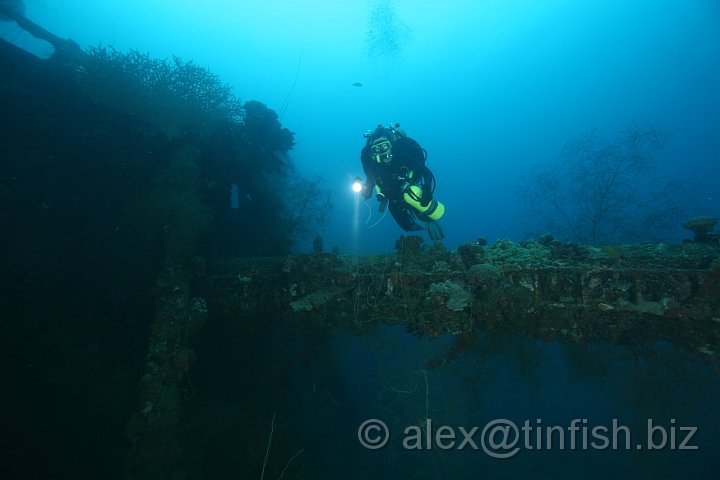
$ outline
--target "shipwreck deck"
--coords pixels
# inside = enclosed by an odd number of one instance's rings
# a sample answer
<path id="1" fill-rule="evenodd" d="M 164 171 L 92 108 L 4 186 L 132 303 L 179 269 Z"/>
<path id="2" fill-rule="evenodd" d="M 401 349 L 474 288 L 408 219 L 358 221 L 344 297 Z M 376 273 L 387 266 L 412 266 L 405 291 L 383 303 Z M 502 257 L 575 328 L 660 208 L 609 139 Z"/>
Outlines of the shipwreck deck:
<path id="1" fill-rule="evenodd" d="M 447 252 L 441 245 L 423 249 L 415 236 L 400 239 L 398 254 L 363 256 L 312 254 L 273 258 L 242 258 L 207 264 L 201 288 L 210 312 L 215 309 L 240 318 L 279 319 L 307 322 L 332 328 L 363 332 L 379 324 L 403 325 L 412 332 L 433 336 L 446 332 L 458 335 L 474 331 L 516 331 L 536 338 L 581 341 L 600 339 L 622 344 L 665 339 L 686 350 L 714 353 L 720 340 L 720 252 L 717 247 L 699 244 L 619 246 L 596 248 L 573 245 L 545 245 L 534 242 L 519 244 L 501 240 L 490 247 L 473 244 L 461 246 L 456 252 Z"/>

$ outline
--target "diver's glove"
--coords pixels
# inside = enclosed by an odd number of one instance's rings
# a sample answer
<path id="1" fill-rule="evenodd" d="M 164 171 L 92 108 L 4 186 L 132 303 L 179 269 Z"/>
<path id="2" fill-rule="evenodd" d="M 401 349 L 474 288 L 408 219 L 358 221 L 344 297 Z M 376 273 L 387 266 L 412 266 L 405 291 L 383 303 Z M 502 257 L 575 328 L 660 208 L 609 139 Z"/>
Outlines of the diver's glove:
<path id="1" fill-rule="evenodd" d="M 437 221 L 429 220 L 427 222 L 427 228 L 428 234 L 430 239 L 434 241 L 441 241 L 444 237 L 444 233 L 442 227 Z"/>
<path id="2" fill-rule="evenodd" d="M 380 213 L 384 213 L 387 207 L 388 203 L 388 201 L 384 194 L 380 193 L 376 194 L 376 198 L 379 203 L 378 209 Z"/>
<path id="3" fill-rule="evenodd" d="M 372 191 L 368 183 L 362 183 L 361 189 L 361 193 L 362 195 L 366 200 L 370 198 Z"/>

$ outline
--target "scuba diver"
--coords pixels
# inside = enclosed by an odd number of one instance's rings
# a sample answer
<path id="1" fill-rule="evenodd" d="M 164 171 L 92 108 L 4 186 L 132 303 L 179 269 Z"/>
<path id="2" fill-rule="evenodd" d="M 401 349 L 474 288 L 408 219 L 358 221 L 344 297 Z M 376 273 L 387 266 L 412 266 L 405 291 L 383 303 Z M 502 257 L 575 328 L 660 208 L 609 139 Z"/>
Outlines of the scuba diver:
<path id="1" fill-rule="evenodd" d="M 446 211 L 444 205 L 433 198 L 435 179 L 431 171 L 426 165 L 427 152 L 413 139 L 407 136 L 397 123 L 386 128 L 379 124 L 374 131 L 365 134 L 367 141 L 361 152 L 361 161 L 366 177 L 366 182 L 362 184 L 361 191 L 365 199 L 369 199 L 374 189 L 379 205 L 379 211 L 383 212 L 387 208 L 399 226 L 406 231 L 417 231 L 425 229 L 415 221 L 425 222 L 430 240 L 442 240 L 444 233 L 438 221 Z"/>

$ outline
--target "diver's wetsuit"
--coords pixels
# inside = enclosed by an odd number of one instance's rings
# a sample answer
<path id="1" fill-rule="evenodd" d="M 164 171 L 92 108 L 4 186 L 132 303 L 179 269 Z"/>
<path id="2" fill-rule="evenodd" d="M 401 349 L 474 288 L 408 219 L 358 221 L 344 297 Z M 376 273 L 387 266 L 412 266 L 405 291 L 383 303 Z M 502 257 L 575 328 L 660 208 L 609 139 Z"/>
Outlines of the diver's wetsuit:
<path id="1" fill-rule="evenodd" d="M 425 165 L 426 152 L 416 141 L 408 137 L 401 137 L 392 142 L 392 158 L 388 163 L 382 162 L 378 163 L 372 155 L 370 142 L 361 150 L 361 160 L 367 180 L 367 188 L 364 197 L 369 198 L 376 184 L 387 200 L 389 210 L 398 225 L 405 231 L 418 231 L 424 229 L 414 221 L 418 213 L 403 200 L 403 194 L 409 184 L 422 186 L 424 192 L 429 191 L 427 198 L 431 198 L 433 179 L 432 173 Z"/>

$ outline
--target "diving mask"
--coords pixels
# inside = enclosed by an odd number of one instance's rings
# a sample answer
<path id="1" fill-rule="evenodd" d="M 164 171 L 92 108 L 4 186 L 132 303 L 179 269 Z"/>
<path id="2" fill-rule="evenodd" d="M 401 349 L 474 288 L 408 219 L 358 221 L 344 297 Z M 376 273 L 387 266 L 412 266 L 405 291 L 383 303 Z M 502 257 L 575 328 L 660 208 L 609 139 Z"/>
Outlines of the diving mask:
<path id="1" fill-rule="evenodd" d="M 383 162 L 388 163 L 392 159 L 391 146 L 391 142 L 388 140 L 383 140 L 371 145 L 371 152 L 377 163 Z"/>

